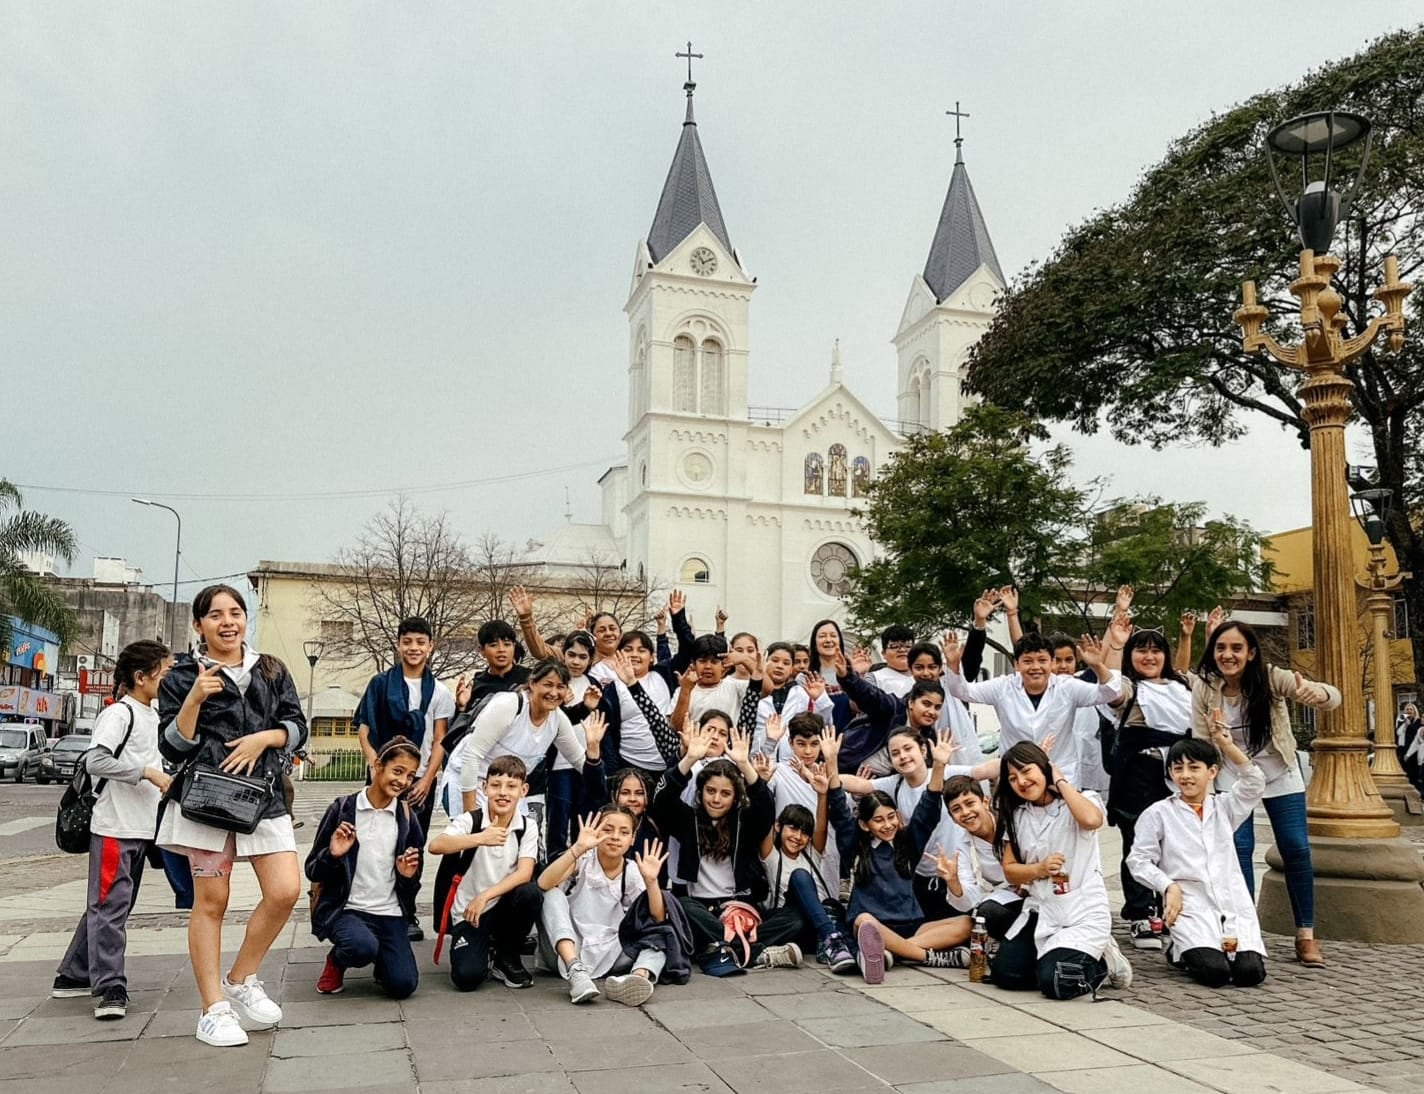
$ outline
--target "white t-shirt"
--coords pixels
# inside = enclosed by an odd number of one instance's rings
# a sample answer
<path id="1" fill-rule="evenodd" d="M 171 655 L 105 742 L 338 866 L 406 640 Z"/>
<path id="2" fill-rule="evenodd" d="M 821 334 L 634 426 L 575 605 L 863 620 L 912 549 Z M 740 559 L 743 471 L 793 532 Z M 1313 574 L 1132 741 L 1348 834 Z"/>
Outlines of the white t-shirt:
<path id="1" fill-rule="evenodd" d="M 382 916 L 402 916 L 403 912 L 395 893 L 395 863 L 398 828 L 397 816 L 398 800 L 393 798 L 386 808 L 377 808 L 370 802 L 367 789 L 356 794 L 355 809 L 355 823 L 358 854 L 346 908 Z"/>
<path id="2" fill-rule="evenodd" d="M 112 753 L 118 750 L 128 728 L 130 711 L 133 716 L 133 730 L 118 760 L 141 773 L 137 782 L 124 782 L 109 777 L 95 806 L 91 820 L 92 834 L 122 839 L 154 839 L 157 820 L 157 811 L 161 796 L 159 789 L 140 776 L 144 768 L 163 766 L 158 747 L 159 716 L 154 708 L 125 695 L 119 702 L 104 709 L 96 718 L 91 745 L 105 747 Z"/>
<path id="3" fill-rule="evenodd" d="M 423 776 L 427 771 L 432 751 L 435 723 L 442 718 L 448 721 L 454 717 L 456 708 L 454 696 L 448 686 L 436 680 L 431 700 L 425 716 L 425 732 L 420 746 L 421 754 L 417 777 Z M 408 710 L 418 711 L 421 703 L 422 677 L 405 677 L 408 693 Z"/>
<path id="4" fill-rule="evenodd" d="M 913 676 L 907 672 L 903 673 L 893 669 L 886 665 L 869 673 L 869 678 L 884 692 L 897 697 L 904 698 L 914 686 L 915 681 Z"/>
<path id="5" fill-rule="evenodd" d="M 517 867 L 520 859 L 538 860 L 538 831 L 536 825 L 516 816 L 511 823 L 504 845 L 495 847 L 483 846 L 476 848 L 471 867 L 464 876 L 456 893 L 451 912 L 451 923 L 459 921 L 475 896 L 507 878 Z M 470 812 L 461 812 L 444 831 L 446 835 L 465 836 L 473 833 Z M 482 814 L 481 831 L 489 827 L 489 817 Z M 524 829 L 522 838 L 516 838 L 516 832 L 522 824 Z M 493 908 L 499 902 L 496 896 L 486 907 Z"/>
<path id="6" fill-rule="evenodd" d="M 646 719 L 627 687 L 619 679 L 616 683 L 620 706 L 620 740 L 619 745 L 622 761 L 647 770 L 658 770 L 667 766 Z M 667 685 L 659 674 L 650 672 L 638 681 L 660 711 L 666 716 L 672 708 L 671 696 Z"/>
<path id="7" fill-rule="evenodd" d="M 646 889 L 645 881 L 633 861 L 624 859 L 622 875 L 609 878 L 598 861 L 598 849 L 592 849 L 580 857 L 568 896 L 570 917 L 579 938 L 579 955 L 594 977 L 606 976 L 622 952 L 619 927 L 626 913 Z"/>
<path id="8" fill-rule="evenodd" d="M 689 713 L 694 720 L 699 719 L 706 710 L 719 710 L 728 716 L 734 726 L 736 723 L 749 681 L 739 679 L 734 676 L 728 676 L 712 687 L 696 686 L 692 688 L 689 699 Z"/>
<path id="9" fill-rule="evenodd" d="M 590 683 L 590 679 L 586 674 L 570 678 L 569 686 L 571 694 L 570 705 L 581 703 Z M 560 752 L 556 754 L 551 770 L 570 770 L 574 767 Z M 574 723 L 573 728 L 580 745 L 586 747 L 586 734 L 581 723 Z"/>
<path id="10" fill-rule="evenodd" d="M 728 900 L 736 893 L 735 869 L 733 858 L 729 856 L 722 859 L 715 859 L 705 854 L 699 858 L 699 870 L 697 878 L 687 889 L 691 896 L 706 900 Z"/>
<path id="11" fill-rule="evenodd" d="M 787 857 L 780 849 L 774 847 L 762 860 L 769 887 L 768 907 L 779 908 L 786 905 L 791 874 L 796 871 L 804 871 L 810 875 L 816 887 L 817 895 L 823 900 L 835 898 L 838 894 L 838 878 L 836 890 L 831 888 L 823 877 L 824 869 L 819 875 L 815 867 L 824 864 L 811 846 L 794 858 Z"/>
<path id="12" fill-rule="evenodd" d="M 1222 696 L 1221 709 L 1234 742 L 1262 772 L 1266 781 L 1263 798 L 1278 797 L 1296 793 L 1304 793 L 1305 787 L 1298 763 L 1286 764 L 1269 744 L 1253 756 L 1248 748 L 1249 730 L 1246 724 L 1245 708 L 1241 697 Z M 1216 782 L 1217 789 L 1224 791 L 1228 790 L 1238 781 L 1231 765 L 1222 763 Z"/>

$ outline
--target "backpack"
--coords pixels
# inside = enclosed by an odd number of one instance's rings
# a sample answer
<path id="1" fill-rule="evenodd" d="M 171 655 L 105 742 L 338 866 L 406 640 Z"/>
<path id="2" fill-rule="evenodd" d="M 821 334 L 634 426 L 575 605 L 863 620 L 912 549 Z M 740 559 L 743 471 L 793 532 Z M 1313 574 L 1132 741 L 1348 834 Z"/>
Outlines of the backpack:
<path id="1" fill-rule="evenodd" d="M 101 778 L 96 784 L 92 780 L 82 757 L 61 799 L 57 811 L 55 827 L 55 841 L 59 849 L 68 853 L 86 853 L 90 850 L 92 814 L 99 797 L 109 780 Z M 129 740 L 134 727 L 134 709 L 126 704 L 128 724 L 120 744 L 113 754 L 116 759 L 121 755 Z"/>
<path id="2" fill-rule="evenodd" d="M 466 710 L 458 712 L 447 728 L 442 744 L 446 758 L 450 757 L 467 736 L 479 716 L 493 699 L 510 693 L 505 691 L 489 692 Z M 517 699 L 516 719 L 523 712 L 525 699 L 523 692 L 515 692 Z"/>
<path id="3" fill-rule="evenodd" d="M 308 890 L 310 921 L 315 924 L 317 917 L 317 909 L 323 894 L 324 888 L 323 883 L 319 881 L 314 881 Z M 413 817 L 413 810 L 405 800 L 401 798 L 400 805 L 408 827 Z M 336 799 L 340 804 L 338 811 L 338 825 L 340 821 L 340 815 L 344 810 L 347 802 L 352 802 L 353 813 L 355 794 Z M 397 855 L 401 850 L 397 848 Z"/>
<path id="4" fill-rule="evenodd" d="M 434 888 L 434 907 L 436 912 L 438 932 L 434 952 L 434 962 L 438 964 L 445 936 L 448 932 L 453 901 L 461 881 L 473 864 L 478 847 L 471 847 L 461 852 L 443 856 L 437 872 Z M 469 810 L 472 834 L 479 832 L 483 825 L 482 809 Z M 517 841 L 522 841 L 528 819 L 520 816 L 520 822 L 513 832 Z"/>

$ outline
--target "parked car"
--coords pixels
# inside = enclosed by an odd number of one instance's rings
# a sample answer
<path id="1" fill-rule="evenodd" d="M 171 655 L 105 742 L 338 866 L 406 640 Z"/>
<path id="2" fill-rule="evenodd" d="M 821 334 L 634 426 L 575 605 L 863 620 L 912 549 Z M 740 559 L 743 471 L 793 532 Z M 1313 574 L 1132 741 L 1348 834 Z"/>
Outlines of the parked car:
<path id="1" fill-rule="evenodd" d="M 58 780 L 67 782 L 73 777 L 77 764 L 84 754 L 92 745 L 92 737 L 88 735 L 70 735 L 60 739 L 51 752 L 55 776 Z"/>
<path id="2" fill-rule="evenodd" d="M 48 751 L 47 739 L 44 727 L 37 723 L 0 723 L 0 779 L 12 774 L 16 783 L 22 783 L 27 776 L 32 776 L 44 782 L 48 782 L 48 775 L 42 773 L 41 766 L 42 759 Z"/>

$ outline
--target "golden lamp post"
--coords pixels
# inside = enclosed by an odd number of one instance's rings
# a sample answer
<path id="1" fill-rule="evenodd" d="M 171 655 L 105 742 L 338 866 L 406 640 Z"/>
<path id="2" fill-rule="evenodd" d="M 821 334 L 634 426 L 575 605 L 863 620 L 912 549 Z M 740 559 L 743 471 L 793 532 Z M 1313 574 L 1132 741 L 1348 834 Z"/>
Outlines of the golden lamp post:
<path id="1" fill-rule="evenodd" d="M 1366 578 L 1356 578 L 1357 584 L 1366 594 L 1366 608 L 1371 624 L 1371 651 L 1374 706 L 1374 756 L 1371 773 L 1377 789 L 1399 823 L 1412 826 L 1424 824 L 1424 806 L 1418 793 L 1410 783 L 1399 761 L 1395 746 L 1393 687 L 1389 636 L 1394 614 L 1394 592 L 1413 575 L 1405 573 L 1388 574 L 1384 535 L 1392 494 L 1391 490 L 1367 486 L 1350 495 L 1356 516 L 1370 544 Z"/>
<path id="2" fill-rule="evenodd" d="M 1357 193 L 1369 153 L 1370 121 L 1358 115 L 1327 110 L 1282 122 L 1266 136 L 1267 158 L 1279 194 L 1297 228 L 1302 244 L 1298 275 L 1288 289 L 1298 300 L 1302 342 L 1286 347 L 1261 330 L 1268 310 L 1257 303 L 1254 281 L 1243 282 L 1243 302 L 1232 318 L 1243 329 L 1243 349 L 1265 354 L 1305 375 L 1299 391 L 1310 439 L 1313 524 L 1313 559 L 1317 678 L 1337 686 L 1344 700 L 1335 711 L 1317 711 L 1317 732 L 1312 755 L 1314 772 L 1307 794 L 1308 821 L 1316 881 L 1316 934 L 1320 938 L 1380 942 L 1424 942 L 1424 857 L 1400 835 L 1399 826 L 1370 774 L 1357 637 L 1357 610 L 1346 477 L 1345 426 L 1351 416 L 1353 384 L 1343 370 L 1385 334 L 1391 351 L 1402 348 L 1404 335 L 1403 301 L 1413 287 L 1399 281 L 1395 256 L 1385 258 L 1385 284 L 1374 293 L 1386 309 L 1353 338 L 1344 336 L 1348 320 L 1332 280 L 1342 263 L 1328 252 L 1335 230 Z M 1259 912 L 1263 928 L 1286 936 L 1295 933 L 1280 859 L 1275 847 L 1267 853 L 1268 872 L 1262 882 Z M 1343 195 L 1330 187 L 1335 154 L 1363 140 L 1360 168 Z M 1302 191 L 1292 202 L 1279 183 L 1273 153 L 1300 159 Z M 1310 176 L 1323 162 L 1323 179 L 1312 180 Z"/>

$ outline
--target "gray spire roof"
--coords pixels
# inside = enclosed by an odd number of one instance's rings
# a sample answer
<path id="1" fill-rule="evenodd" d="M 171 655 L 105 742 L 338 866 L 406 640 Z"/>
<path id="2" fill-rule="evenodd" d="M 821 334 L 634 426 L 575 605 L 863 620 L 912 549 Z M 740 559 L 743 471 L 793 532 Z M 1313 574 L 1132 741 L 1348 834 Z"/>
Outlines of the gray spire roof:
<path id="1" fill-rule="evenodd" d="M 937 302 L 943 302 L 982 265 L 986 266 L 1004 283 L 1004 278 L 962 157 L 957 148 L 954 168 L 923 275 Z"/>
<path id="2" fill-rule="evenodd" d="M 703 222 L 730 252 L 732 248 L 700 142 L 693 114 L 692 94 L 695 85 L 689 82 L 685 87 L 687 91 L 687 107 L 682 132 L 646 242 L 653 261 L 660 261 L 693 232 Z"/>

